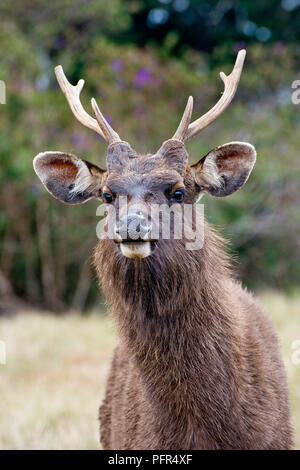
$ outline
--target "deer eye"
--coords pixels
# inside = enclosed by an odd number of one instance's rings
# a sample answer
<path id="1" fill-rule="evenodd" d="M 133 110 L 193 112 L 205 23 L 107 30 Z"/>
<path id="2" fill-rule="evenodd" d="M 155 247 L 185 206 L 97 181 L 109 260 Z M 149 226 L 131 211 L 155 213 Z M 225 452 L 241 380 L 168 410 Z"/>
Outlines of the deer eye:
<path id="1" fill-rule="evenodd" d="M 106 203 L 111 203 L 113 201 L 113 197 L 110 193 L 106 192 L 104 192 L 103 195 L 103 199 L 104 199 Z"/>
<path id="2" fill-rule="evenodd" d="M 178 189 L 171 194 L 171 199 L 173 199 L 177 202 L 182 202 L 184 198 L 184 196 L 185 194 L 183 189 Z"/>

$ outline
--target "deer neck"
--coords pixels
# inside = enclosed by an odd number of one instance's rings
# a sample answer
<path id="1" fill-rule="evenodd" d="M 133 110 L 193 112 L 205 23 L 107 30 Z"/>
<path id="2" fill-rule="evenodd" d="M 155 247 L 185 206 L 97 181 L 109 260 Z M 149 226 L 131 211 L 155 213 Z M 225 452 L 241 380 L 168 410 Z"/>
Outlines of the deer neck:
<path id="1" fill-rule="evenodd" d="M 226 255 L 219 245 L 224 242 L 206 225 L 205 246 L 201 250 L 192 252 L 183 251 L 181 246 L 172 247 L 172 253 L 164 251 L 165 256 L 150 257 L 137 263 L 117 257 L 113 262 L 109 250 L 101 248 L 96 256 L 96 265 L 101 278 L 104 290 L 111 304 L 129 353 L 134 360 L 147 387 L 147 392 L 158 420 L 167 420 L 170 426 L 179 426 L 180 421 L 184 433 L 191 436 L 186 426 L 194 427 L 193 422 L 204 420 L 206 427 L 214 415 L 214 406 L 223 423 L 228 418 L 227 413 L 230 408 L 221 390 L 231 390 L 240 366 L 238 353 L 233 345 L 238 344 L 238 319 L 233 315 L 237 309 L 228 287 L 231 282 L 231 276 Z M 223 397 L 223 403 L 219 403 L 218 396 Z"/>

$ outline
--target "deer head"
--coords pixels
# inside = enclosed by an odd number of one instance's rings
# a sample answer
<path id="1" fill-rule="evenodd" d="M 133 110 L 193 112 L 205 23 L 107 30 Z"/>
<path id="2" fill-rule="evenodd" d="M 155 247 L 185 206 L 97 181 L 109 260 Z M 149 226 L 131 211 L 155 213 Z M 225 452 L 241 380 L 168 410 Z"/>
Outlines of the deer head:
<path id="1" fill-rule="evenodd" d="M 156 154 L 140 155 L 113 130 L 100 111 L 94 98 L 91 102 L 96 119 L 87 114 L 80 101 L 80 94 L 85 82 L 81 79 L 75 87 L 68 82 L 61 66 L 55 68 L 56 77 L 75 117 L 85 126 L 99 134 L 108 143 L 107 162 L 106 170 L 73 155 L 61 152 L 44 152 L 37 155 L 34 160 L 34 169 L 48 191 L 56 198 L 66 203 L 73 204 L 83 203 L 92 198 L 98 198 L 108 205 L 118 207 L 119 216 L 113 227 L 115 246 L 127 258 L 144 258 L 152 253 L 158 240 L 151 238 L 151 218 L 140 207 L 144 208 L 152 204 L 194 204 L 204 192 L 217 197 L 230 195 L 241 187 L 246 181 L 255 163 L 256 153 L 252 145 L 242 142 L 231 142 L 214 149 L 204 156 L 195 165 L 189 165 L 185 143 L 216 119 L 231 102 L 236 92 L 242 70 L 246 52 L 242 49 L 238 54 L 234 68 L 228 77 L 221 71 L 220 76 L 224 84 L 224 93 L 215 106 L 205 114 L 191 123 L 193 99 L 189 98 L 179 126 L 172 138 L 164 142 Z M 119 203 L 121 196 L 127 200 L 126 210 L 122 212 Z"/>

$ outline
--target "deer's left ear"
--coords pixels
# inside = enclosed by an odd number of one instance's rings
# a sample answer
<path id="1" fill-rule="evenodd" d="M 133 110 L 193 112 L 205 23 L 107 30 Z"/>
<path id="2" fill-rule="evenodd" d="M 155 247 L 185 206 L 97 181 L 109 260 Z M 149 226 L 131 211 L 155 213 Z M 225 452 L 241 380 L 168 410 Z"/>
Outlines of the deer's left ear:
<path id="1" fill-rule="evenodd" d="M 102 189 L 107 172 L 95 165 L 79 158 L 74 155 L 61 152 L 50 152 L 39 153 L 35 158 L 33 163 L 34 169 L 40 179 L 48 191 L 56 198 L 63 202 L 71 204 L 78 204 L 83 203 L 92 198 L 101 197 Z"/>
<path id="2" fill-rule="evenodd" d="M 232 142 L 223 145 L 211 151 L 197 163 L 191 166 L 196 183 L 199 187 L 199 190 L 207 192 L 213 196 L 220 197 L 230 195 L 239 189 L 247 180 L 253 168 L 256 158 L 256 153 L 255 149 L 251 144 L 240 142 Z"/>

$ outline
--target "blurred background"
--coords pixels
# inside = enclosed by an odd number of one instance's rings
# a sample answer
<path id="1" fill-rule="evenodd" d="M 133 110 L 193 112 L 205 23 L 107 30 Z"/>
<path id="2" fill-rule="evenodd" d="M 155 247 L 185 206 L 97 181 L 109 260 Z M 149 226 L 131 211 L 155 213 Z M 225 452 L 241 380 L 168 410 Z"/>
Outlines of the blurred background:
<path id="1" fill-rule="evenodd" d="M 168 0 L 25 0 L 18 2 L 2 0 L 0 4 L 0 79 L 6 83 L 6 104 L 0 104 L 0 340 L 6 341 L 7 363 L 0 368 L 0 448 L 97 448 L 97 410 L 114 341 L 114 334 L 104 314 L 106 305 L 91 267 L 92 250 L 96 242 L 96 200 L 80 207 L 63 205 L 48 195 L 33 172 L 32 159 L 40 151 L 55 150 L 70 152 L 105 167 L 106 146 L 100 137 L 77 122 L 56 82 L 53 68 L 61 63 L 69 80 L 74 84 L 81 78 L 86 79 L 81 101 L 91 114 L 90 97 L 95 96 L 103 113 L 120 135 L 141 152 L 153 152 L 176 130 L 189 94 L 195 98 L 194 117 L 200 116 L 216 103 L 223 88 L 218 72 L 231 72 L 238 49 L 247 48 L 246 62 L 236 97 L 225 113 L 186 146 L 193 163 L 214 147 L 233 140 L 248 141 L 256 146 L 258 157 L 256 167 L 243 190 L 225 199 L 204 198 L 206 215 L 231 241 L 231 250 L 236 259 L 236 268 L 244 284 L 257 292 L 273 319 L 279 332 L 289 376 L 296 440 L 296 446 L 300 447 L 300 366 L 292 362 L 292 342 L 300 338 L 299 318 L 300 308 L 300 219 L 299 202 L 300 160 L 299 156 L 300 106 L 292 103 L 292 82 L 300 78 L 300 1 Z"/>

